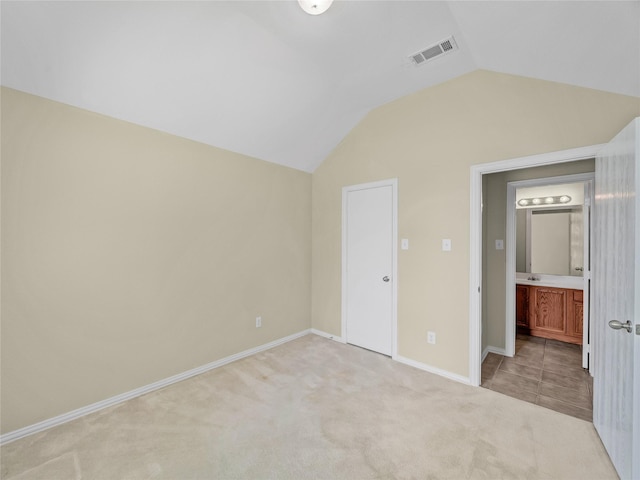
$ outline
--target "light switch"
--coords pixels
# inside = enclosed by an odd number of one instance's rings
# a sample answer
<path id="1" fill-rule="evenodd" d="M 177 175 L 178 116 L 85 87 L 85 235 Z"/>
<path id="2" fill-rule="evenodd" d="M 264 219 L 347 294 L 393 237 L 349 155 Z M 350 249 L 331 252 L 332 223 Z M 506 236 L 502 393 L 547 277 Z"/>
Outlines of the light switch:
<path id="1" fill-rule="evenodd" d="M 451 251 L 452 248 L 451 241 L 450 239 L 443 239 L 442 242 L 442 251 Z"/>
<path id="2" fill-rule="evenodd" d="M 409 240 L 407 239 L 401 239 L 401 249 L 404 250 L 408 250 L 409 248 Z"/>
<path id="3" fill-rule="evenodd" d="M 500 239 L 496 239 L 498 240 L 495 240 L 495 249 L 498 250 L 504 250 L 504 240 Z"/>

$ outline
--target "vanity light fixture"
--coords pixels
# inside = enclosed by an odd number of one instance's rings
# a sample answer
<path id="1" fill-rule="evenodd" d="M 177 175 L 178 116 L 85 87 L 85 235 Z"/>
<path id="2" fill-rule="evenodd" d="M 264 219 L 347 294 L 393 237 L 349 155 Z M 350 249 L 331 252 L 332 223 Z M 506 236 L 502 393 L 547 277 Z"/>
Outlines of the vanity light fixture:
<path id="1" fill-rule="evenodd" d="M 550 196 L 542 198 L 537 197 L 533 198 L 525 198 L 521 199 L 517 202 L 519 206 L 523 207 L 532 206 L 545 205 L 543 206 L 559 205 L 568 203 L 571 201 L 571 197 L 567 195 L 560 196 Z"/>
<path id="2" fill-rule="evenodd" d="M 328 10 L 334 0 L 298 0 L 300 7 L 307 13 L 311 15 L 319 15 L 323 13 Z"/>

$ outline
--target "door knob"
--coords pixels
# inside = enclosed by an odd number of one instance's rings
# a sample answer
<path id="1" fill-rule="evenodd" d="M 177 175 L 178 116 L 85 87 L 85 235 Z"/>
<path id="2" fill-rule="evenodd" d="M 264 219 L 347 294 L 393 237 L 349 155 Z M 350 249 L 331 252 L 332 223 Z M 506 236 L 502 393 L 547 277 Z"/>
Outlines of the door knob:
<path id="1" fill-rule="evenodd" d="M 390 280 L 388 276 L 385 276 L 381 279 L 385 282 L 389 282 L 389 280 Z"/>
<path id="2" fill-rule="evenodd" d="M 631 321 L 628 320 L 624 323 L 621 322 L 617 320 L 612 320 L 608 322 L 608 324 L 612 329 L 618 330 L 622 329 L 626 329 L 629 334 L 632 330 L 632 326 Z"/>

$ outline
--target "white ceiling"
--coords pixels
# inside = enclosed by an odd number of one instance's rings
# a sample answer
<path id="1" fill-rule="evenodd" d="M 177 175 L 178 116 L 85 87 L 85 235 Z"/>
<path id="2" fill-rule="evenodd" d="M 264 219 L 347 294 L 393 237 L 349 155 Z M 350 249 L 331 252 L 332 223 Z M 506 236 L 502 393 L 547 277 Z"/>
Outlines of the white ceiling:
<path id="1" fill-rule="evenodd" d="M 480 68 L 640 97 L 640 1 L 439 2 L 435 1 L 336 1 L 323 16 L 307 16 L 294 1 L 233 1 L 204 2 L 57 2 L 1 1 L 2 85 L 240 153 L 307 171 L 313 171 L 369 110 L 381 104 Z M 453 35 L 460 49 L 417 68 L 409 62 L 407 56 Z"/>

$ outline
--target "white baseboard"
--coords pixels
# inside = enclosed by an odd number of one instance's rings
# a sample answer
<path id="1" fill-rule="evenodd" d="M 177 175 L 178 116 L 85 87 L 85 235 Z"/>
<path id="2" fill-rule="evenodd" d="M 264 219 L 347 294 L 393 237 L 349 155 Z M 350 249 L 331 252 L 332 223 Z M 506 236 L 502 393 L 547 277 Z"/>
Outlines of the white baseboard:
<path id="1" fill-rule="evenodd" d="M 203 373 L 241 359 L 272 348 L 312 333 L 311 328 L 238 353 L 190 370 L 124 393 L 57 416 L 17 430 L 0 435 L 0 446 L 8 443 L 79 418 L 86 415 L 140 396 Z"/>
<path id="2" fill-rule="evenodd" d="M 346 343 L 345 339 L 339 336 L 331 334 L 315 329 L 311 328 L 311 333 L 316 335 L 336 341 L 340 343 Z"/>
<path id="3" fill-rule="evenodd" d="M 461 383 L 468 385 L 471 385 L 470 378 L 460 375 L 444 370 L 404 357 L 400 356 L 395 356 L 393 359 L 399 362 L 443 377 Z"/>
<path id="4" fill-rule="evenodd" d="M 392 360 L 420 369 L 464 384 L 471 385 L 470 378 L 459 375 L 434 367 L 400 356 L 395 356 Z M 310 333 L 323 337 L 345 344 L 346 344 L 346 340 L 339 336 L 331 334 L 312 328 Z"/>
<path id="5" fill-rule="evenodd" d="M 488 346 L 483 350 L 481 362 L 482 361 L 484 361 L 489 352 L 490 353 L 494 353 L 499 355 L 506 356 L 506 350 L 503 348 L 495 347 L 491 346 Z"/>

